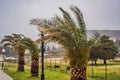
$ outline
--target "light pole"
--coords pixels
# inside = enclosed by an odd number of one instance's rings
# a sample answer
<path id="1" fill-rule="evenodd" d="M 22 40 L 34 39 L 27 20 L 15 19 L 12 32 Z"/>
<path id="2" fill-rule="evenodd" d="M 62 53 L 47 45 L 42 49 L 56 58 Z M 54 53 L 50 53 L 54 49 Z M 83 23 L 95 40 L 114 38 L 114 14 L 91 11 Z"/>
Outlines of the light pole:
<path id="1" fill-rule="evenodd" d="M 105 55 L 104 61 L 105 65 L 105 80 L 107 80 L 107 54 L 106 56 L 108 49 L 109 51 L 109 48 L 105 48 L 105 52 L 106 50 Z"/>
<path id="2" fill-rule="evenodd" d="M 2 69 L 3 71 L 4 63 L 4 55 L 5 49 L 3 47 L 2 52 Z"/>
<path id="3" fill-rule="evenodd" d="M 41 70 L 42 68 L 41 73 L 41 80 L 44 80 L 45 75 L 44 72 L 44 57 L 45 49 L 44 42 L 43 37 L 44 39 L 44 33 L 48 32 L 47 31 L 46 27 L 44 25 L 40 24 L 38 25 L 38 29 L 41 33 L 42 42 L 41 47 Z"/>
<path id="4" fill-rule="evenodd" d="M 94 76 L 93 65 L 93 58 L 92 61 L 92 78 Z"/>
<path id="5" fill-rule="evenodd" d="M 106 60 L 105 67 L 105 80 L 107 80 L 107 62 Z"/>
<path id="6" fill-rule="evenodd" d="M 44 45 L 44 40 L 42 38 L 41 50 L 41 63 L 42 71 L 41 76 L 41 80 L 44 80 L 44 50 L 45 52 Z M 41 30 L 41 38 L 45 37 L 44 36 L 43 32 Z"/>
<path id="7" fill-rule="evenodd" d="M 44 33 L 47 29 L 46 30 L 45 25 L 43 21 L 40 21 L 40 19 L 35 19 L 31 20 L 31 21 L 30 25 L 31 24 L 39 26 L 37 27 L 38 29 L 41 33 L 42 42 L 41 47 L 41 70 L 42 68 L 41 73 L 42 71 L 41 76 L 41 80 L 44 80 L 44 75 L 45 77 L 44 72 L 44 51 L 45 51 L 44 47 L 44 43 L 43 36 L 44 38 Z"/>
<path id="8" fill-rule="evenodd" d="M 44 38 L 44 33 L 47 33 L 48 30 L 45 25 L 46 25 L 46 24 L 38 19 L 34 19 L 30 21 L 32 22 L 29 24 L 37 25 L 38 27 L 37 26 L 39 32 L 40 30 L 41 33 L 42 42 L 41 47 L 41 70 L 42 68 L 41 73 L 41 80 L 44 80 L 45 75 L 44 74 L 44 54 L 45 50 L 44 47 L 44 43 L 43 36 Z"/>

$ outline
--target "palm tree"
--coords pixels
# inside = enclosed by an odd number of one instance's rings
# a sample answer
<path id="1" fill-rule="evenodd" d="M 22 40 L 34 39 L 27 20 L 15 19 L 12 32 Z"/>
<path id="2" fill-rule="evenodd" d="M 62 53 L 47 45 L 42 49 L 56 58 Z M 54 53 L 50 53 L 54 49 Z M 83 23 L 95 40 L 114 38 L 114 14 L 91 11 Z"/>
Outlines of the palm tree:
<path id="1" fill-rule="evenodd" d="M 77 23 L 75 23 L 75 22 L 71 17 L 69 13 L 60 7 L 59 10 L 60 8 L 60 10 L 63 14 L 63 18 L 61 18 L 57 16 L 50 20 L 45 20 L 47 19 L 41 20 L 43 19 L 39 20 L 39 24 L 37 21 L 37 23 L 39 27 L 43 26 L 47 28 L 48 35 L 46 35 L 45 39 L 47 39 L 51 41 L 57 41 L 62 47 L 63 45 L 66 50 L 67 54 L 66 54 L 68 57 L 70 62 L 71 68 L 71 80 L 87 80 L 86 75 L 87 65 L 88 61 L 89 53 L 91 46 L 90 41 L 87 40 L 86 27 L 83 17 L 83 16 L 80 10 L 75 6 L 71 6 L 71 8 L 70 8 L 75 15 L 77 20 Z M 40 42 L 41 40 L 42 39 L 38 39 L 37 42 Z"/>
<path id="2" fill-rule="evenodd" d="M 29 38 L 24 38 L 22 41 L 22 45 L 23 43 L 25 47 L 29 50 L 30 50 L 31 54 L 31 76 L 38 76 L 39 66 L 39 54 L 37 54 L 41 51 L 40 50 L 35 42 Z"/>
<path id="3" fill-rule="evenodd" d="M 23 72 L 24 70 L 24 53 L 26 49 L 24 46 L 22 46 L 21 42 L 24 37 L 22 34 L 14 34 L 10 35 L 4 36 L 4 39 L 0 42 L 4 43 L 4 47 L 9 46 L 11 46 L 13 50 L 17 52 L 19 56 L 18 59 L 18 66 L 17 71 L 19 71 Z"/>

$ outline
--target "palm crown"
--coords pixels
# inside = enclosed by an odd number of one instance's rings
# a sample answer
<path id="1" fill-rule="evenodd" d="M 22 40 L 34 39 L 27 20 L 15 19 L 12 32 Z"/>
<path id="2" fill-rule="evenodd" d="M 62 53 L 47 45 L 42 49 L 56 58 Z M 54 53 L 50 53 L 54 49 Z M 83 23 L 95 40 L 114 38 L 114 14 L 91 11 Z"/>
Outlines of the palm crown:
<path id="1" fill-rule="evenodd" d="M 84 21 L 83 16 L 80 10 L 75 6 L 71 6 L 71 10 L 75 15 L 77 22 L 74 21 L 68 12 L 61 8 L 61 7 L 59 8 L 60 10 L 63 14 L 63 18 L 58 17 L 60 16 L 55 16 L 55 17 L 49 20 L 47 19 L 42 19 L 38 20 L 37 18 L 37 23 L 35 19 L 30 21 L 33 23 L 31 24 L 37 24 L 39 28 L 40 27 L 43 27 L 43 25 L 46 30 L 47 28 L 46 32 L 47 30 L 47 34 L 42 40 L 41 38 L 35 41 L 38 42 L 39 42 L 44 39 L 50 41 L 55 41 L 59 43 L 61 45 L 66 49 L 66 52 L 70 62 L 71 68 L 71 80 L 86 80 L 86 70 L 89 54 L 89 52 L 91 48 L 91 41 L 88 41 L 87 39 L 86 26 Z"/>
<path id="2" fill-rule="evenodd" d="M 44 19 L 39 20 L 39 23 L 37 23 L 39 27 L 44 26 L 47 30 L 48 28 L 48 35 L 43 39 L 49 39 L 51 41 L 56 41 L 62 45 L 63 45 L 65 49 L 66 47 L 67 54 L 70 60 L 70 63 L 75 66 L 75 65 L 77 66 L 82 65 L 86 65 L 87 63 L 88 56 L 89 54 L 90 46 L 90 42 L 87 40 L 86 27 L 83 17 L 83 16 L 80 10 L 75 6 L 71 6 L 71 11 L 75 14 L 77 21 L 77 22 L 74 21 L 68 12 L 62 9 L 61 7 L 59 8 L 62 13 L 63 13 L 63 18 L 61 18 L 57 16 L 56 16 L 50 20 Z M 38 41 L 42 39 L 40 39 L 36 40 L 39 42 L 41 41 Z M 82 63 L 86 62 L 85 63 L 85 64 Z"/>

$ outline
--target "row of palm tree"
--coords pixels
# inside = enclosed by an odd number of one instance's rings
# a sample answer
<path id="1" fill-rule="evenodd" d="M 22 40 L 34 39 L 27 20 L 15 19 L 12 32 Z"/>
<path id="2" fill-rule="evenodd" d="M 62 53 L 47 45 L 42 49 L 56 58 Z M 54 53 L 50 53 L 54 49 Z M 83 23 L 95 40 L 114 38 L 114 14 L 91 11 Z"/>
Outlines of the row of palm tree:
<path id="1" fill-rule="evenodd" d="M 76 20 L 76 21 L 71 17 L 69 13 L 62 8 L 61 7 L 59 8 L 60 10 L 63 14 L 63 18 L 56 16 L 51 19 L 34 19 L 30 21 L 32 25 L 33 24 L 38 25 L 38 29 L 40 32 L 42 27 L 44 29 L 44 33 L 42 30 L 42 33 L 47 34 L 42 38 L 40 38 L 35 41 L 35 42 L 30 39 L 31 38 L 26 38 L 26 37 L 20 34 L 14 34 L 7 36 L 6 35 L 2 41 L 3 43 L 4 41 L 5 46 L 9 46 L 9 45 L 17 52 L 18 52 L 19 57 L 18 60 L 18 71 L 24 71 L 24 53 L 26 49 L 29 49 L 31 52 L 31 61 L 32 59 L 31 66 L 31 75 L 34 76 L 38 76 L 39 59 L 39 55 L 38 54 L 40 50 L 36 44 L 36 43 L 40 43 L 42 40 L 46 40 L 47 42 L 52 41 L 57 42 L 66 49 L 66 56 L 69 58 L 71 70 L 71 80 L 87 80 L 86 74 L 88 61 L 89 57 L 89 54 L 91 50 L 92 47 L 93 49 L 93 46 L 97 46 L 99 44 L 100 38 L 98 34 L 93 38 L 95 39 L 87 39 L 87 34 L 86 27 L 82 13 L 76 6 L 71 6 L 70 8 L 73 13 L 75 14 Z"/>
<path id="2" fill-rule="evenodd" d="M 49 19 L 35 19 L 31 20 L 31 24 L 35 24 L 38 25 L 38 29 L 42 28 L 46 29 L 46 32 L 44 33 L 48 34 L 44 37 L 44 40 L 50 41 L 54 41 L 57 42 L 66 49 L 66 54 L 68 57 L 70 62 L 71 70 L 71 80 L 87 80 L 86 76 L 86 72 L 87 68 L 89 54 L 92 44 L 91 45 L 91 40 L 88 40 L 87 37 L 86 26 L 84 21 L 83 16 L 80 10 L 75 6 L 71 6 L 70 8 L 71 10 L 75 15 L 77 22 L 75 22 L 68 12 L 61 8 L 61 7 L 59 8 L 60 10 L 63 14 L 63 18 L 58 17 L 60 16 L 55 16 L 54 18 L 47 20 Z M 42 39 L 41 38 L 37 40 L 36 41 L 36 42 L 40 43 Z"/>
<path id="3" fill-rule="evenodd" d="M 44 29 L 46 36 L 45 35 L 44 40 L 49 41 L 47 42 L 52 41 L 57 42 L 66 49 L 66 54 L 69 59 L 71 68 L 71 80 L 87 80 L 86 75 L 88 61 L 91 50 L 97 51 L 95 49 L 99 46 L 106 48 L 104 47 L 108 46 L 106 47 L 114 46 L 113 42 L 106 37 L 108 36 L 102 36 L 98 33 L 95 33 L 93 37 L 93 38 L 88 40 L 87 36 L 87 32 L 86 27 L 82 13 L 76 6 L 71 6 L 70 8 L 73 13 L 75 14 L 76 20 L 76 21 L 71 17 L 69 13 L 60 7 L 60 10 L 63 14 L 63 18 L 56 16 L 51 19 L 33 19 L 31 20 L 31 24 L 38 25 L 38 30 L 41 31 L 41 29 Z M 38 43 L 42 41 L 43 40 L 40 38 L 35 41 Z M 103 55 L 105 51 L 106 54 L 106 50 L 102 49 L 102 50 Z M 110 42 L 104 42 L 105 40 L 103 39 L 108 39 L 106 40 Z M 108 44 L 112 44 L 113 45 L 108 45 Z M 111 47 L 110 49 L 112 49 Z"/>
<path id="4" fill-rule="evenodd" d="M 38 76 L 39 61 L 39 54 L 40 50 L 35 42 L 29 38 L 28 38 L 21 34 L 14 34 L 10 35 L 4 36 L 4 40 L 3 38 L 1 42 L 5 45 L 3 46 L 6 47 L 8 46 L 12 48 L 12 50 L 18 53 L 18 66 L 17 71 L 22 72 L 24 72 L 24 66 L 25 62 L 24 58 L 25 52 L 27 49 L 31 52 L 31 76 Z"/>

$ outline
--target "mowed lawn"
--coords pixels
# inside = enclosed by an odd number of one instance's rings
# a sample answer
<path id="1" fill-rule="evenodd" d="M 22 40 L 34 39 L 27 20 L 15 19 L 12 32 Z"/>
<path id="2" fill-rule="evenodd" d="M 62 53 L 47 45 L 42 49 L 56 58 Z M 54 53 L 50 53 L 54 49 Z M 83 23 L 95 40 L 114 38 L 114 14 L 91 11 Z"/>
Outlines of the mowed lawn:
<path id="1" fill-rule="evenodd" d="M 13 78 L 13 80 L 40 80 L 40 76 L 38 77 L 30 77 L 30 66 L 25 65 L 25 72 L 19 72 L 15 71 L 17 70 L 17 64 L 9 63 L 4 63 L 9 66 L 9 69 L 8 70 L 4 70 L 4 72 L 5 72 Z M 56 69 L 56 71 L 53 67 L 53 69 L 47 68 L 45 66 L 45 80 L 70 80 L 70 71 L 68 71 L 66 72 L 64 67 L 66 66 L 62 66 L 62 72 L 60 72 L 60 68 Z M 92 78 L 92 65 L 91 67 L 90 62 L 87 69 L 87 80 L 105 80 L 105 66 L 103 65 L 104 64 L 98 63 L 98 65 L 93 66 L 93 72 L 94 76 Z M 108 62 L 107 69 L 107 80 L 120 80 L 120 62 Z M 41 67 L 39 70 L 39 76 L 41 72 Z"/>

